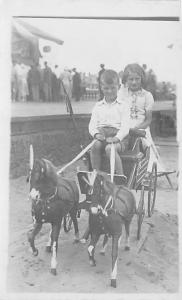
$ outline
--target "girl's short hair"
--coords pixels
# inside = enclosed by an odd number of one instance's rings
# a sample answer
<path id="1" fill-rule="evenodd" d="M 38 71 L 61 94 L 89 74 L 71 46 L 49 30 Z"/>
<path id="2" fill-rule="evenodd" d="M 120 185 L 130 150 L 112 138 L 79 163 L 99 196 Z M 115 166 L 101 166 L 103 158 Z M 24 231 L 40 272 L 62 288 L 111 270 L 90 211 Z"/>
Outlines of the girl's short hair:
<path id="1" fill-rule="evenodd" d="M 116 71 L 109 69 L 105 70 L 102 74 L 100 79 L 102 84 L 103 81 L 104 82 L 107 84 L 112 84 L 116 82 L 117 80 L 118 85 L 120 84 L 119 79 L 119 77 Z"/>
<path id="2" fill-rule="evenodd" d="M 131 72 L 133 73 L 137 73 L 141 78 L 141 82 L 142 88 L 145 84 L 145 79 L 146 81 L 145 74 L 145 73 L 143 69 L 139 64 L 135 63 L 133 64 L 129 64 L 125 67 L 122 79 L 122 83 L 125 84 L 127 81 L 128 77 Z"/>

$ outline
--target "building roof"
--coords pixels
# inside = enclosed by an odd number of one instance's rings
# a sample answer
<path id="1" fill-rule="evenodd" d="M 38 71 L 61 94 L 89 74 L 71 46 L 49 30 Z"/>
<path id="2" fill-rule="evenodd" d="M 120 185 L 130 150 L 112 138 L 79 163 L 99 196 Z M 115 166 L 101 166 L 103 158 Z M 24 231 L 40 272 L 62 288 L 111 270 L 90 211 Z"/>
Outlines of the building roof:
<path id="1" fill-rule="evenodd" d="M 64 45 L 62 44 L 65 42 L 60 39 L 41 30 L 27 23 L 21 19 L 19 18 L 14 18 L 13 21 L 14 19 L 13 25 L 15 25 L 17 30 L 17 28 L 22 31 L 22 30 L 26 31 L 26 34 L 29 33 L 29 37 L 31 35 L 40 38 L 52 41 L 60 45 Z"/>
<path id="2" fill-rule="evenodd" d="M 12 61 L 20 62 L 25 64 L 27 65 L 31 65 L 37 63 L 39 63 L 39 59 L 41 56 L 41 54 L 39 50 L 39 38 L 46 39 L 44 40 L 49 40 L 58 44 L 58 45 L 62 45 L 63 41 L 54 36 L 50 35 L 27 23 L 19 18 L 13 18 L 12 21 L 12 28 L 11 45 L 12 43 L 11 51 Z"/>

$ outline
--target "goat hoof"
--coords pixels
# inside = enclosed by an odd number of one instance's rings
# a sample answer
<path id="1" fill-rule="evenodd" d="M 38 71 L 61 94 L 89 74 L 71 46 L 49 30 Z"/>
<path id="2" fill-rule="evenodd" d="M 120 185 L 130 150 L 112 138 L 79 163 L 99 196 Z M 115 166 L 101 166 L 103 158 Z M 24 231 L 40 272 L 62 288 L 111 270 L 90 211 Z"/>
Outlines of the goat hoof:
<path id="1" fill-rule="evenodd" d="M 96 265 L 96 261 L 94 260 L 90 260 L 90 266 L 95 267 Z"/>
<path id="2" fill-rule="evenodd" d="M 46 252 L 51 253 L 51 246 L 46 246 Z"/>
<path id="3" fill-rule="evenodd" d="M 125 246 L 125 251 L 129 251 L 130 249 L 130 247 L 129 246 Z"/>
<path id="4" fill-rule="evenodd" d="M 116 279 L 111 279 L 111 287 L 117 288 L 116 287 Z"/>
<path id="5" fill-rule="evenodd" d="M 38 256 L 38 249 L 35 249 L 33 252 L 33 256 Z"/>
<path id="6" fill-rule="evenodd" d="M 57 272 L 55 268 L 51 268 L 51 274 L 56 275 L 57 275 Z"/>

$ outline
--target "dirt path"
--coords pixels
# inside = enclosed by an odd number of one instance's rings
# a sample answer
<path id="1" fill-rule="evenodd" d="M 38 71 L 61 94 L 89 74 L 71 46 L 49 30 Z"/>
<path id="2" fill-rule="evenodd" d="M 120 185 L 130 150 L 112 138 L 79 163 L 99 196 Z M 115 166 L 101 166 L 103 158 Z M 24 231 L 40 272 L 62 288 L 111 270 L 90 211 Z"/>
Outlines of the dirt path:
<path id="1" fill-rule="evenodd" d="M 30 203 L 27 199 L 28 191 L 28 186 L 25 182 L 25 176 L 11 181 L 10 196 L 10 225 L 9 223 L 10 234 L 8 275 L 7 284 L 8 292 L 23 292 L 84 293 L 175 293 L 178 289 L 178 229 L 177 206 L 177 192 L 169 188 L 167 181 L 163 178 L 158 181 L 158 194 L 156 204 L 156 210 L 152 218 L 146 218 L 142 228 L 143 234 L 149 229 L 144 245 L 140 248 L 141 245 L 136 242 L 136 218 L 133 220 L 131 234 L 131 250 L 129 253 L 124 251 L 122 242 L 119 252 L 118 269 L 118 284 L 117 289 L 110 288 L 111 248 L 111 240 L 105 256 L 99 255 L 99 250 L 101 246 L 100 241 L 96 249 L 96 255 L 97 267 L 90 267 L 87 254 L 87 245 L 77 244 L 73 244 L 73 229 L 67 235 L 62 231 L 59 239 L 58 262 L 58 274 L 56 277 L 50 274 L 49 270 L 50 266 L 50 255 L 45 252 L 45 246 L 48 237 L 47 234 L 50 228 L 48 224 L 44 225 L 43 229 L 36 239 L 36 244 L 39 250 L 39 256 L 33 257 L 31 253 L 27 242 L 26 233 L 32 222 L 30 212 Z M 169 149 L 169 147 L 162 147 L 162 157 L 168 162 L 167 166 L 174 169 L 177 165 L 177 148 Z M 82 234 L 87 224 L 87 213 L 82 211 L 79 221 L 80 234 Z M 170 177 L 175 185 L 176 183 L 175 174 Z M 171 161 L 168 157 L 172 157 Z"/>

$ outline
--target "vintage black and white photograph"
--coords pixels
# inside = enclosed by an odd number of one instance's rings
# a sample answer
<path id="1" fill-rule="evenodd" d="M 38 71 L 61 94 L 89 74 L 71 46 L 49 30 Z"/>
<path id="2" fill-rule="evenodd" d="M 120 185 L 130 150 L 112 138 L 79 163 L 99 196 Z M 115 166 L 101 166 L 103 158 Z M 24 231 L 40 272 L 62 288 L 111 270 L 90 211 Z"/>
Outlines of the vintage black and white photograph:
<path id="1" fill-rule="evenodd" d="M 12 16 L 10 22 L 11 31 L 10 48 L 10 132 L 8 230 L 8 254 L 6 276 L 6 285 L 7 293 L 32 293 L 98 294 L 125 295 L 123 294 L 172 295 L 179 293 L 180 286 L 179 273 L 179 208 L 178 204 L 179 176 L 179 126 L 177 120 L 181 70 L 180 69 L 182 47 L 181 26 L 178 17 L 121 18 L 117 17 L 74 17 L 25 15 L 27 16 Z"/>

